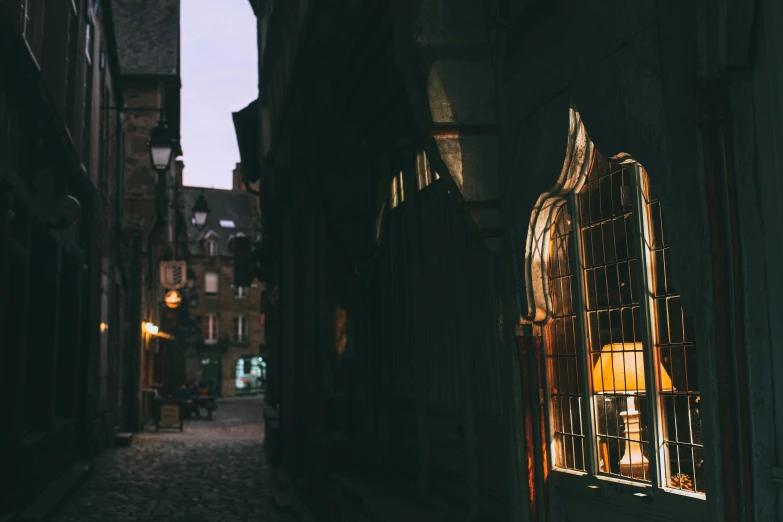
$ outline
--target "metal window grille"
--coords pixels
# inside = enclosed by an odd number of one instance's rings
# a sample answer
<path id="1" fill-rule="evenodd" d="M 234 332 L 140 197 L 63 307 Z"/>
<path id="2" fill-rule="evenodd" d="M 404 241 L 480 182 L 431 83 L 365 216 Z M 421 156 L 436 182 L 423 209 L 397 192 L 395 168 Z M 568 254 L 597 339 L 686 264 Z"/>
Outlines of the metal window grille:
<path id="1" fill-rule="evenodd" d="M 562 206 L 551 230 L 548 269 L 549 286 L 552 305 L 551 319 L 546 329 L 551 415 L 551 427 L 555 452 L 555 466 L 577 470 L 585 470 L 584 447 L 584 436 L 582 418 L 582 395 L 580 391 L 575 323 L 576 317 L 572 301 L 572 280 L 571 259 L 573 249 L 571 245 L 571 217 L 566 206 Z"/>
<path id="2" fill-rule="evenodd" d="M 671 385 L 663 386 L 658 383 L 659 390 L 661 437 L 664 447 L 664 485 L 676 489 L 698 492 L 704 492 L 703 448 L 698 371 L 698 362 L 692 318 L 685 316 L 672 278 L 668 239 L 663 214 L 658 197 L 652 188 L 646 172 L 642 172 L 641 183 L 645 222 L 647 253 L 649 257 L 649 282 L 655 328 L 652 332 L 653 343 L 659 363 L 670 379 Z"/>
<path id="3" fill-rule="evenodd" d="M 556 468 L 577 470 L 651 484 L 662 488 L 703 493 L 703 465 L 697 361 L 692 322 L 685 316 L 672 283 L 667 240 L 659 203 L 645 171 L 637 164 L 612 164 L 598 154 L 583 189 L 560 208 L 550 234 L 548 268 L 551 314 L 545 332 L 547 346 L 549 427 L 553 450 L 552 463 Z M 587 393 L 591 398 L 586 404 L 582 399 Z"/>

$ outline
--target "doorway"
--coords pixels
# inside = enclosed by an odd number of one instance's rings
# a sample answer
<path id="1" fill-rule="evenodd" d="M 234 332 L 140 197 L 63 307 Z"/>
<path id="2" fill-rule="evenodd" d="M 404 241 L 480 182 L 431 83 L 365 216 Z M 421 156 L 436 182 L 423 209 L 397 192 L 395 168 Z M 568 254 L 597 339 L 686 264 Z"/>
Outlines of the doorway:
<path id="1" fill-rule="evenodd" d="M 206 386 L 212 389 L 212 393 L 216 395 L 221 395 L 221 364 L 220 357 L 212 356 L 202 358 L 201 363 L 201 382 L 208 385 Z"/>
<path id="2" fill-rule="evenodd" d="M 260 395 L 263 393 L 266 380 L 266 363 L 261 356 L 246 356 L 238 359 L 236 367 L 235 393 L 237 396 Z"/>

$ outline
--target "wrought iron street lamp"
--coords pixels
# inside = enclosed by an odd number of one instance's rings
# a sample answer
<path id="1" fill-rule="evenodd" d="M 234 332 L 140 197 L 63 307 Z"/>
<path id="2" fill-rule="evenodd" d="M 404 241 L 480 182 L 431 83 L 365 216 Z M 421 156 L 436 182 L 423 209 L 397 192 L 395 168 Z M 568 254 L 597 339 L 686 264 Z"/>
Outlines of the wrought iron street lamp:
<path id="1" fill-rule="evenodd" d="M 202 191 L 195 203 L 192 209 L 194 224 L 200 229 L 206 224 L 207 218 L 211 210 L 204 195 L 203 191 Z"/>
<path id="2" fill-rule="evenodd" d="M 151 162 L 153 166 L 159 175 L 163 175 L 168 170 L 171 163 L 172 154 L 176 143 L 176 140 L 172 134 L 165 120 L 161 119 L 152 131 L 148 144 Z"/>

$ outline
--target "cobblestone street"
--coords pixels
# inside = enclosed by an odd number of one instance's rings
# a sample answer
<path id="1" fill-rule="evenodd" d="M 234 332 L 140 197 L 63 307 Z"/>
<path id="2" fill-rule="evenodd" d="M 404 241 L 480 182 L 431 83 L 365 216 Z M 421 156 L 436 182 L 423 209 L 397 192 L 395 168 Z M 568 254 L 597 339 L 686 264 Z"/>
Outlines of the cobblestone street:
<path id="1" fill-rule="evenodd" d="M 274 488 L 272 470 L 267 463 L 263 450 L 263 427 L 262 402 L 254 397 L 221 400 L 213 420 L 197 419 L 186 421 L 184 431 L 162 430 L 156 434 L 153 428 L 136 435 L 130 448 L 111 448 L 95 458 L 92 475 L 54 520 L 60 522 L 118 521 L 159 522 L 178 521 L 203 522 L 289 522 L 295 520 L 291 515 L 277 512 L 270 498 Z"/>

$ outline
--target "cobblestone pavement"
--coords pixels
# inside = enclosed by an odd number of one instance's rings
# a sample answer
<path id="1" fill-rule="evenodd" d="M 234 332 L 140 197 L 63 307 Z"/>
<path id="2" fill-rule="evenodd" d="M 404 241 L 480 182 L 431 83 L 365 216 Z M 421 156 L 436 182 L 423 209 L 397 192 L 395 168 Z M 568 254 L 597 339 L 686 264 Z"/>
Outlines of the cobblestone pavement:
<path id="1" fill-rule="evenodd" d="M 294 522 L 292 515 L 277 512 L 269 496 L 274 493 L 272 470 L 266 461 L 262 446 L 264 431 L 261 400 L 255 398 L 221 399 L 212 421 L 196 419 L 186 421 L 184 431 L 162 430 L 157 433 L 152 429 L 136 435 L 130 448 L 110 448 L 95 459 L 91 476 L 69 501 L 54 520 L 58 522 L 127 522 L 166 522 L 171 521 L 208 522 Z"/>

